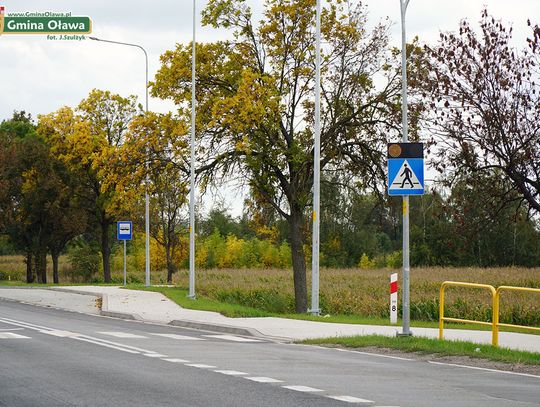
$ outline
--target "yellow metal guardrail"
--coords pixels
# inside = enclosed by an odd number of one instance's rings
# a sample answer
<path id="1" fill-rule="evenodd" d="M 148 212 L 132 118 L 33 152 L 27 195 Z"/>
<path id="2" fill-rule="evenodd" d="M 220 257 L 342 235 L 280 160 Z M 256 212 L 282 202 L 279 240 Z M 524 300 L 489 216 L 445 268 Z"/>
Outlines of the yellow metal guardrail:
<path id="1" fill-rule="evenodd" d="M 499 327 L 507 327 L 531 330 L 540 331 L 540 327 L 534 327 L 510 324 L 502 323 L 499 322 L 500 305 L 500 298 L 501 292 L 507 291 L 522 292 L 540 293 L 540 289 L 523 287 L 501 286 L 496 289 L 490 285 L 471 283 L 447 281 L 442 283 L 440 290 L 439 316 L 439 339 L 443 339 L 444 322 L 458 322 L 492 326 L 492 346 L 498 346 L 498 341 Z M 446 317 L 444 315 L 444 298 L 445 288 L 449 286 L 453 286 L 470 288 L 485 289 L 490 291 L 492 298 L 492 322 L 488 322 L 462 319 Z"/>
<path id="2" fill-rule="evenodd" d="M 444 321 L 476 324 L 492 326 L 492 343 L 494 346 L 498 346 L 498 318 L 499 314 L 498 303 L 496 300 L 496 290 L 493 286 L 484 284 L 469 283 L 461 282 L 446 281 L 442 283 L 440 290 L 439 316 L 439 339 L 443 339 Z M 444 298 L 445 288 L 449 286 L 454 286 L 489 290 L 492 297 L 492 304 L 493 310 L 491 323 L 488 322 L 444 317 Z"/>
<path id="3" fill-rule="evenodd" d="M 500 301 L 500 296 L 501 292 L 506 291 L 522 292 L 539 293 L 540 295 L 540 289 L 534 288 L 521 287 L 503 286 L 499 286 L 496 291 L 496 300 L 499 307 Z M 534 327 L 502 323 L 498 323 L 498 326 L 524 329 L 529 330 L 540 331 L 540 327 Z"/>

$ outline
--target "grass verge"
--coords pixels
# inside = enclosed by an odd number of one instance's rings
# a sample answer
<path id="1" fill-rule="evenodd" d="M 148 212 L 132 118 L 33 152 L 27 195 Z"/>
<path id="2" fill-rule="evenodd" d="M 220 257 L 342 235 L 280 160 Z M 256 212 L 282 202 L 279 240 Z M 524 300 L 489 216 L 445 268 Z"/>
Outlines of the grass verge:
<path id="1" fill-rule="evenodd" d="M 376 335 L 362 336 L 336 338 L 332 338 L 316 339 L 303 341 L 300 343 L 323 345 L 336 345 L 349 348 L 358 348 L 373 347 L 377 348 L 398 350 L 404 352 L 410 352 L 441 356 L 467 356 L 473 358 L 479 358 L 497 362 L 516 364 L 540 365 L 540 353 L 512 350 L 505 348 L 497 348 L 490 345 L 482 345 L 469 342 L 441 340 L 416 337 L 388 337 Z"/>

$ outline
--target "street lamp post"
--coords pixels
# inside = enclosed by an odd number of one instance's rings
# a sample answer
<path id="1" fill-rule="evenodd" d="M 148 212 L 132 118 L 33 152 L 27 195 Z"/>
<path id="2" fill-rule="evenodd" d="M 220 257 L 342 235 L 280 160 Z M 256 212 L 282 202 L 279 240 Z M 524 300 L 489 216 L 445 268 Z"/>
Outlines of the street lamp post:
<path id="1" fill-rule="evenodd" d="M 145 271 L 145 285 L 150 287 L 150 245 L 149 238 L 150 232 L 149 209 L 149 201 L 148 186 L 149 182 L 148 173 L 148 160 L 146 164 L 147 173 L 146 177 L 145 200 Z M 139 49 L 143 51 L 145 56 L 146 79 L 145 86 L 145 111 L 148 112 L 149 97 L 148 90 L 148 55 L 146 51 L 142 46 L 135 44 L 103 39 L 92 37 L 87 37 L 90 39 L 96 41 L 139 48 Z"/>
<path id="2" fill-rule="evenodd" d="M 189 276 L 189 291 L 188 298 L 194 299 L 196 298 L 195 291 L 195 213 L 194 209 L 195 205 L 194 198 L 195 200 L 195 137 L 196 115 L 196 94 L 195 96 L 196 66 L 196 0 L 193 0 L 193 29 L 192 52 L 192 87 L 191 114 L 190 161 L 190 227 L 189 225 L 190 239 Z"/>
<path id="3" fill-rule="evenodd" d="M 412 336 L 410 329 L 410 282 L 409 278 L 410 270 L 409 247 L 409 195 L 403 196 L 403 244 L 402 248 L 403 254 L 403 302 L 402 313 L 403 327 L 400 336 Z M 406 11 L 410 0 L 400 0 L 402 37 L 402 122 L 403 132 L 402 141 L 408 143 L 408 111 L 407 88 L 406 34 L 405 21 Z"/>
<path id="4" fill-rule="evenodd" d="M 316 64 L 315 87 L 315 115 L 314 138 L 314 174 L 313 197 L 313 210 L 312 219 L 313 223 L 312 238 L 312 302 L 310 312 L 314 315 L 320 315 L 319 302 L 319 255 L 320 233 L 320 135 L 321 131 L 320 124 L 320 107 L 321 45 L 321 0 L 317 0 L 316 9 Z"/>

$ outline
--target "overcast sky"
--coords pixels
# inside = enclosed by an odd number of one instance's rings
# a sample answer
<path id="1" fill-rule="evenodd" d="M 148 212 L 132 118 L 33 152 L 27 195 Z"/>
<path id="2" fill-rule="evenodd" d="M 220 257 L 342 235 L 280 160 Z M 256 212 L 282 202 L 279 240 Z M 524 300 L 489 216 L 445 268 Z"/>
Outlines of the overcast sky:
<path id="1" fill-rule="evenodd" d="M 144 102 L 144 57 L 139 49 L 89 41 L 50 41 L 44 36 L 2 35 L 0 39 L 0 58 L 1 64 L 0 119 L 9 118 L 14 110 L 26 110 L 35 117 L 39 114 L 52 112 L 64 105 L 74 106 L 94 88 L 107 89 L 124 95 L 135 94 Z M 190 42 L 192 34 L 192 0 L 156 0 L 152 2 L 137 0 L 47 0 L 0 0 L 0 5 L 4 5 L 7 12 L 44 11 L 70 11 L 75 15 L 89 15 L 93 21 L 93 35 L 101 38 L 140 44 L 149 52 L 150 79 L 159 68 L 159 56 L 165 51 L 174 47 L 176 42 Z M 411 0 L 408 11 L 408 38 L 418 35 L 423 41 L 435 41 L 440 31 L 455 30 L 460 19 L 465 18 L 475 21 L 479 20 L 481 8 L 486 4 L 493 15 L 513 24 L 516 38 L 524 38 L 528 33 L 526 22 L 527 18 L 540 23 L 540 0 L 534 0 L 450 0 Z M 393 43 L 399 45 L 399 0 L 369 0 L 364 2 L 368 7 L 371 24 L 388 17 L 394 22 Z M 199 25 L 197 35 L 198 41 L 210 41 L 218 39 L 224 34 Z M 161 101 L 151 99 L 150 110 L 167 111 L 175 107 Z M 257 9 L 261 8 L 262 1 L 250 0 L 250 4 Z M 197 0 L 198 15 L 207 1 Z"/>
<path id="2" fill-rule="evenodd" d="M 145 95 L 144 57 L 142 51 L 134 48 L 90 41 L 50 41 L 44 36 L 22 35 L 1 35 L 0 40 L 0 68 L 2 85 L 0 89 L 0 121 L 11 117 L 14 110 L 24 110 L 31 113 L 34 118 L 39 114 L 50 113 L 65 105 L 76 106 L 93 88 L 110 90 L 124 96 L 135 94 L 143 103 Z M 159 67 L 159 56 L 168 49 L 173 49 L 178 42 L 186 43 L 192 40 L 192 0 L 155 0 L 151 2 L 139 0 L 23 0 L 0 0 L 7 13 L 33 11 L 71 12 L 75 15 L 89 16 L 93 21 L 93 35 L 100 38 L 139 44 L 147 50 L 149 55 L 150 81 Z M 529 17 L 534 23 L 540 23 L 540 0 L 445 0 L 410 0 L 407 16 L 408 40 L 418 35 L 423 42 L 435 42 L 441 31 L 457 30 L 459 21 L 464 17 L 476 23 L 480 18 L 481 9 L 486 5 L 491 14 L 513 25 L 516 44 L 522 47 L 529 32 L 526 22 Z M 388 17 L 393 23 L 392 44 L 400 45 L 399 0 L 365 0 L 369 14 L 369 24 L 372 25 Z M 197 41 L 207 41 L 221 39 L 224 34 L 197 24 Z M 235 194 L 226 191 L 221 193 L 234 215 L 240 214 L 242 209 L 241 199 L 228 199 Z M 165 112 L 175 109 L 171 103 L 150 99 L 150 110 Z M 248 0 L 249 4 L 260 12 L 263 1 Z M 198 16 L 207 1 L 197 0 Z M 206 210 L 213 204 L 206 203 Z"/>

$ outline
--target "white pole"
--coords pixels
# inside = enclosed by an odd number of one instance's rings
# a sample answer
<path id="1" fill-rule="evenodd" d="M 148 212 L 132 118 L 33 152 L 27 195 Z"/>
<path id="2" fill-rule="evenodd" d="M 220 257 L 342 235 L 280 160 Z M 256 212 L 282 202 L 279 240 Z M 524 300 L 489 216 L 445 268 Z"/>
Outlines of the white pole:
<path id="1" fill-rule="evenodd" d="M 126 286 L 127 275 L 126 260 L 126 253 L 127 249 L 126 240 L 124 240 L 124 271 L 123 269 L 124 275 L 124 286 Z"/>
<path id="2" fill-rule="evenodd" d="M 190 269 L 189 274 L 189 298 L 195 299 L 195 215 L 194 211 L 195 199 L 195 136 L 196 114 L 196 97 L 195 93 L 196 67 L 196 0 L 193 0 L 193 31 L 192 54 L 192 96 L 191 105 L 192 109 L 191 118 L 191 138 L 190 142 L 191 148 L 190 171 L 190 224 L 189 228 L 190 236 L 190 252 L 189 265 Z"/>
<path id="3" fill-rule="evenodd" d="M 409 196 L 403 196 L 403 245 L 402 249 L 403 255 L 403 306 L 402 313 L 403 325 L 402 332 L 398 335 L 407 336 L 411 336 L 410 325 L 410 288 L 409 275 L 410 271 L 409 256 Z M 401 10 L 402 42 L 402 110 L 403 142 L 408 143 L 408 121 L 407 79 L 406 42 L 406 31 L 405 22 L 406 10 L 410 0 L 400 0 Z"/>
<path id="4" fill-rule="evenodd" d="M 145 200 L 145 286 L 148 287 L 150 286 L 150 230 L 149 197 L 148 190 L 150 181 L 149 176 L 149 149 L 147 143 L 146 150 L 146 177 Z M 146 104 L 145 102 L 146 114 L 149 110 L 149 102 L 148 79 L 148 57 L 146 51 L 144 51 L 146 60 Z"/>
<path id="5" fill-rule="evenodd" d="M 146 150 L 146 165 L 145 208 L 145 285 L 150 287 L 150 231 L 149 208 L 149 193 L 148 195 L 149 178 L 148 167 L 149 169 L 148 156 L 149 149 L 147 145 Z M 135 44 L 122 42 L 111 40 L 107 40 L 94 37 L 87 37 L 91 40 L 127 46 L 134 47 L 141 49 L 145 56 L 145 108 L 146 114 L 149 110 L 148 71 L 149 73 L 148 64 L 148 55 L 146 51 L 142 46 Z"/>
<path id="6" fill-rule="evenodd" d="M 320 120 L 320 99 L 321 65 L 321 0 L 317 0 L 316 9 L 316 64 L 315 87 L 315 117 L 314 140 L 314 174 L 313 197 L 313 213 L 312 217 L 313 221 L 312 240 L 312 297 L 311 314 L 316 315 L 320 315 L 319 302 L 319 257 L 320 223 L 320 135 L 321 131 Z"/>

